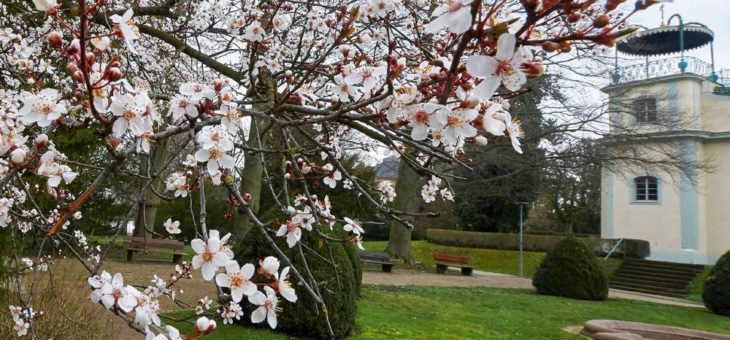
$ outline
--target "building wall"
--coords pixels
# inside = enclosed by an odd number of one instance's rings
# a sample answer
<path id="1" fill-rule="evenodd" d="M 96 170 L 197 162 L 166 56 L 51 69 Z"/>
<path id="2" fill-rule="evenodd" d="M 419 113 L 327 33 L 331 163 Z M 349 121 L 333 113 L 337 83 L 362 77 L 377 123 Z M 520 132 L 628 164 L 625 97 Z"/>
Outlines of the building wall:
<path id="1" fill-rule="evenodd" d="M 715 95 L 710 92 L 703 92 L 701 103 L 702 119 L 702 129 L 706 131 L 715 132 L 730 131 L 730 96 Z"/>
<path id="2" fill-rule="evenodd" d="M 621 175 L 604 169 L 602 176 L 602 238 L 632 238 L 648 240 L 651 245 L 651 259 L 675 262 L 712 264 L 730 248 L 730 97 L 711 94 L 712 85 L 695 76 L 683 75 L 641 82 L 622 87 L 608 88 L 606 92 L 611 96 L 612 122 L 621 124 L 612 132 L 641 134 L 670 130 L 678 133 L 670 139 L 678 149 L 678 156 L 687 161 L 705 161 L 712 171 L 665 172 L 653 169 L 621 169 Z M 624 109 L 624 104 L 642 96 L 657 96 L 657 108 L 660 116 L 674 118 L 662 126 L 636 126 L 632 115 Z M 655 203 L 634 202 L 634 177 L 651 174 L 659 179 L 659 201 Z M 644 155 L 651 157 L 651 150 Z"/>
<path id="3" fill-rule="evenodd" d="M 705 143 L 703 156 L 707 159 L 714 168 L 709 172 L 702 175 L 704 186 L 703 191 L 706 210 L 706 231 L 705 238 L 707 246 L 707 252 L 709 259 L 713 262 L 717 260 L 720 256 L 730 249 L 730 139 Z"/>

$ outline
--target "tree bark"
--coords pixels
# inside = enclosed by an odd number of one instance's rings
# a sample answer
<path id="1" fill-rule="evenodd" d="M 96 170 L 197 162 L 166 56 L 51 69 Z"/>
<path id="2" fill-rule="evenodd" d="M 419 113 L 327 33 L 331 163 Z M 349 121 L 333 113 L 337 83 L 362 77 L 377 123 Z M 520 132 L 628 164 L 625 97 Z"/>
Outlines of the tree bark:
<path id="1" fill-rule="evenodd" d="M 146 229 L 154 231 L 155 227 L 156 212 L 160 203 L 160 198 L 154 193 L 152 188 L 159 189 L 160 179 L 155 177 L 145 193 L 145 199 L 141 204 L 137 217 L 135 232 L 135 236 L 144 236 L 148 238 L 152 236 Z M 161 167 L 164 165 L 169 153 L 169 139 L 166 139 L 155 145 L 150 156 L 152 158 L 153 168 L 149 170 L 149 163 L 143 159 L 139 166 L 139 174 L 143 176 L 152 175 Z"/>
<path id="2" fill-rule="evenodd" d="M 397 210 L 407 212 L 416 212 L 420 205 L 421 200 L 420 195 L 420 177 L 418 173 L 408 166 L 407 162 L 401 159 L 399 164 L 397 181 L 395 186 L 396 196 L 393 207 Z M 411 231 L 399 222 L 393 220 L 390 222 L 388 243 L 386 251 L 392 257 L 405 260 L 409 264 L 414 262 L 411 249 Z M 405 219 L 412 223 L 414 219 L 412 217 L 404 216 Z"/>

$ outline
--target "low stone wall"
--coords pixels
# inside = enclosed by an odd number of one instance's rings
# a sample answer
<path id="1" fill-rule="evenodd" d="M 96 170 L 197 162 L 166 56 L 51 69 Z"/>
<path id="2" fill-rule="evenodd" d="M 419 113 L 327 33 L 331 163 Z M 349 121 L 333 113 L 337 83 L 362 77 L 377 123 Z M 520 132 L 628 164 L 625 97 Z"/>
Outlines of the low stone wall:
<path id="1" fill-rule="evenodd" d="M 611 320 L 590 320 L 585 323 L 583 328 L 581 334 L 592 339 L 601 340 L 623 340 L 634 339 L 639 340 L 643 339 L 664 340 L 730 340 L 730 336 L 719 334 L 683 328 L 652 324 L 625 321 Z"/>

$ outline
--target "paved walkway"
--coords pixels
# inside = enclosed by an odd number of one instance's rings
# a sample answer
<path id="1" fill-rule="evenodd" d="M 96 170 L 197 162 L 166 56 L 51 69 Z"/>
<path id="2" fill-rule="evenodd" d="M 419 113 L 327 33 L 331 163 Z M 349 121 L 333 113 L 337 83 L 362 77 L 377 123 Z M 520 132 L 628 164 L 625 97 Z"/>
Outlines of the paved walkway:
<path id="1" fill-rule="evenodd" d="M 408 285 L 427 286 L 472 287 L 479 286 L 483 287 L 508 288 L 533 289 L 532 279 L 497 273 L 479 271 L 475 270 L 472 276 L 464 276 L 455 271 L 451 271 L 446 275 L 428 272 L 405 270 L 394 270 L 391 274 L 378 271 L 363 271 L 363 283 L 375 285 L 389 285 L 404 286 Z M 637 300 L 663 304 L 687 307 L 704 308 L 704 306 L 690 301 L 654 295 L 611 289 L 609 293 L 609 298 L 617 298 Z"/>

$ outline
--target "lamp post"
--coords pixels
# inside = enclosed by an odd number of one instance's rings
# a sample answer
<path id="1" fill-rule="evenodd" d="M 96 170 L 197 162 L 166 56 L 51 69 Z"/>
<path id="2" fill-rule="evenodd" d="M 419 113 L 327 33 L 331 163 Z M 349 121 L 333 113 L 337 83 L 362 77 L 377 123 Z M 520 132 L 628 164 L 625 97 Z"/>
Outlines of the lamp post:
<path id="1" fill-rule="evenodd" d="M 519 274 L 521 278 L 523 275 L 523 251 L 524 229 L 524 206 L 530 203 L 528 202 L 515 202 L 515 204 L 519 205 L 520 209 L 519 230 Z"/>

